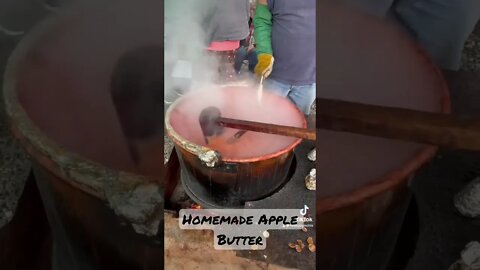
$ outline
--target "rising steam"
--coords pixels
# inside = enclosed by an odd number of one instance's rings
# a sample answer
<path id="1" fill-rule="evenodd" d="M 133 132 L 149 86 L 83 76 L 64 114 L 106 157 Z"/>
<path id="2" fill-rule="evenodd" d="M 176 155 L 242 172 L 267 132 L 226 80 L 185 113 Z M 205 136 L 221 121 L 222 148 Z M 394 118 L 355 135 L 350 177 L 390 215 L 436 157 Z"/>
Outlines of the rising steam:
<path id="1" fill-rule="evenodd" d="M 213 84 L 214 77 L 218 71 L 218 62 L 214 59 L 206 54 L 206 50 L 209 40 L 206 22 L 214 11 L 217 1 L 209 0 L 197 1 L 199 0 L 165 0 L 165 63 L 165 96 L 175 98 L 176 92 L 184 92 L 194 89 L 198 89 L 207 88 Z"/>

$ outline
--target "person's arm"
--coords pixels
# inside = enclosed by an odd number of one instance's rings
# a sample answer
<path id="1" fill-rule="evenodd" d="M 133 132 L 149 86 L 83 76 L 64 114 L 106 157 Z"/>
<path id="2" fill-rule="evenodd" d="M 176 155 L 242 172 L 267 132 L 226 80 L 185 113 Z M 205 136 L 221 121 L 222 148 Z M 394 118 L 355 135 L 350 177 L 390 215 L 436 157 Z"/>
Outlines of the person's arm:
<path id="1" fill-rule="evenodd" d="M 270 74 L 272 70 L 274 60 L 273 56 L 273 52 L 271 39 L 273 22 L 273 17 L 268 7 L 268 0 L 258 0 L 256 7 L 255 15 L 253 20 L 254 26 L 254 35 L 255 43 L 258 57 L 258 62 L 254 70 L 255 74 L 259 77 L 267 78 Z"/>
<path id="2" fill-rule="evenodd" d="M 267 0 L 258 0 L 256 7 L 255 15 L 253 20 L 254 26 L 255 32 L 254 30 L 254 35 L 256 42 L 257 50 L 259 54 L 268 54 L 272 55 L 273 53 L 271 41 L 272 27 L 272 15 L 269 9 Z"/>

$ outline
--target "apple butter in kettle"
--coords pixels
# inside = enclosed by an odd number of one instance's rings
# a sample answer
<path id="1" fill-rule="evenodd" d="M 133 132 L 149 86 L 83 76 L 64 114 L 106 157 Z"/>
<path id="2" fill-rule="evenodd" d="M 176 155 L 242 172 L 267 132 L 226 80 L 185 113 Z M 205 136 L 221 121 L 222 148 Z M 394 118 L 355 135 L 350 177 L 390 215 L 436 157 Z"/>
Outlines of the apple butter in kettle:
<path id="1" fill-rule="evenodd" d="M 222 117 L 296 127 L 306 128 L 305 116 L 286 98 L 265 91 L 261 101 L 257 101 L 257 88 L 230 86 L 228 87 L 219 87 L 206 90 L 200 90 L 189 93 L 171 112 L 169 121 L 173 129 L 186 140 L 196 144 L 206 146 L 219 152 L 224 159 L 240 160 L 272 155 L 288 148 L 299 139 L 278 135 L 248 131 L 236 140 L 229 141 L 239 130 L 225 127 L 222 135 L 208 138 L 208 145 L 205 141 L 199 122 L 199 116 L 202 110 L 210 106 L 216 106 L 220 111 Z"/>

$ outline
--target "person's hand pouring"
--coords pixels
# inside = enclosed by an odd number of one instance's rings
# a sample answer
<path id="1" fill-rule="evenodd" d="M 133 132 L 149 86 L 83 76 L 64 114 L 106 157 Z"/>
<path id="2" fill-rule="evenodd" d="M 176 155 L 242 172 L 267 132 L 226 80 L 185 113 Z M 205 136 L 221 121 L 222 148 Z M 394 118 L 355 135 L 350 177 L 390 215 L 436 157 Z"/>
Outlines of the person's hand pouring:
<path id="1" fill-rule="evenodd" d="M 255 67 L 254 71 L 258 78 L 262 78 L 265 79 L 271 74 L 273 67 L 274 59 L 272 55 L 264 53 L 265 54 L 262 54 L 258 55 L 258 62 L 256 66 Z"/>

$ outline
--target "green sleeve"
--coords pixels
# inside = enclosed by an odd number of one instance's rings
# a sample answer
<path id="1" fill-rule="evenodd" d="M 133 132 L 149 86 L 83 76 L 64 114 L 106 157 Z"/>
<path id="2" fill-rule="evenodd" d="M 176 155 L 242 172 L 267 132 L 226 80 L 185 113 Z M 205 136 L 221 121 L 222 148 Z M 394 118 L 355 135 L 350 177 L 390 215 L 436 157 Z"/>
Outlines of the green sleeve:
<path id="1" fill-rule="evenodd" d="M 253 21 L 254 25 L 254 35 L 256 47 L 258 54 L 266 53 L 267 54 L 273 54 L 272 46 L 271 42 L 272 24 L 272 15 L 267 5 L 257 4 L 255 14 Z"/>

